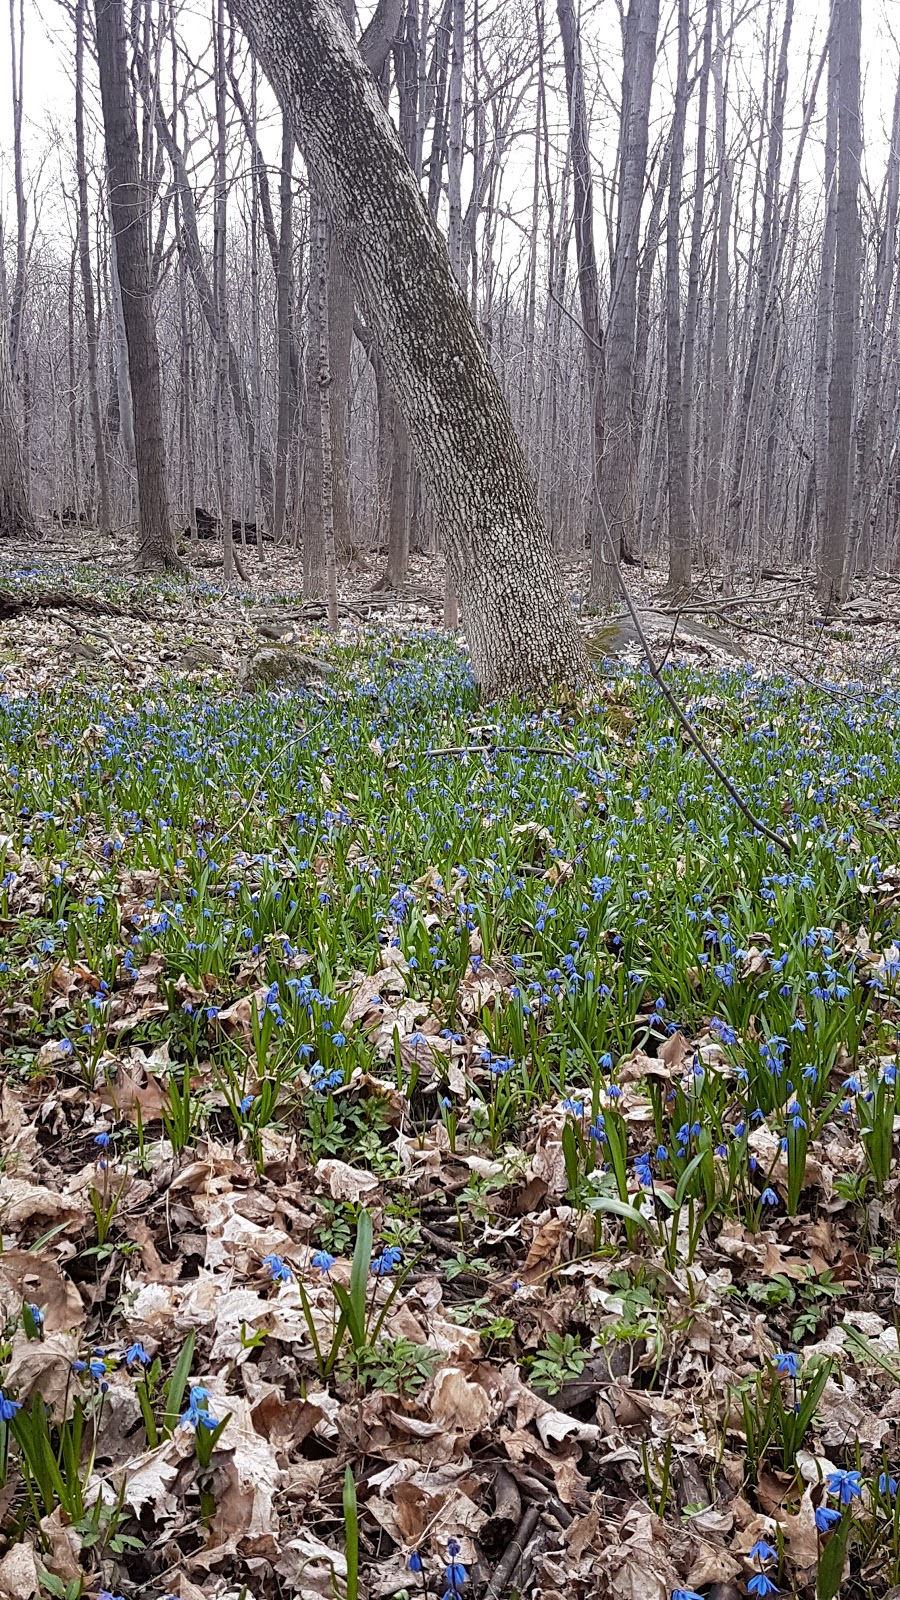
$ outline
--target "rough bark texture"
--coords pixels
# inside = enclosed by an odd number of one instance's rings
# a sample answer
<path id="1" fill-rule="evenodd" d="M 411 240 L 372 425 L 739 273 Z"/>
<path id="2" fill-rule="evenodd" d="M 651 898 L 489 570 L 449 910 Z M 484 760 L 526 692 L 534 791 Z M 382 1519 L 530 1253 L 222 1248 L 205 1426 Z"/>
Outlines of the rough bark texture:
<path id="1" fill-rule="evenodd" d="M 29 512 L 22 450 L 16 417 L 8 341 L 5 328 L 0 327 L 0 536 L 31 536 L 35 531 Z"/>
<path id="2" fill-rule="evenodd" d="M 446 248 L 425 208 L 414 177 L 374 83 L 331 0 L 232 0 L 232 8 L 290 117 L 317 188 L 326 205 L 367 322 L 376 338 L 433 506 L 444 522 L 450 565 L 461 603 L 475 674 L 488 693 L 504 693 L 576 683 L 585 673 L 585 658 L 536 497 L 499 383 L 480 344 L 464 297 L 451 272 Z"/>
<path id="3" fill-rule="evenodd" d="M 283 118 L 281 166 L 279 186 L 279 228 L 275 261 L 276 271 L 276 307 L 278 374 L 277 420 L 273 531 L 276 544 L 284 539 L 291 432 L 292 394 L 292 340 L 291 317 L 292 282 L 292 255 L 291 172 L 293 153 L 293 137 L 287 117 Z"/>
<path id="4" fill-rule="evenodd" d="M 145 193 L 139 177 L 138 138 L 127 68 L 125 23 L 122 0 L 96 0 L 96 25 L 101 93 L 111 208 L 125 321 L 133 410 L 136 421 L 136 462 L 139 523 L 138 558 L 141 566 L 180 568 L 169 513 L 158 351 L 151 296 L 149 252 L 145 224 Z"/>
<path id="5" fill-rule="evenodd" d="M 685 428 L 682 361 L 680 238 L 685 131 L 688 94 L 688 0 L 678 0 L 678 53 L 671 155 L 666 252 L 666 361 L 667 367 L 666 410 L 668 472 L 668 505 L 669 587 L 675 596 L 688 593 L 691 580 L 691 540 L 689 462 L 689 436 Z"/>
<path id="6" fill-rule="evenodd" d="M 334 478 L 332 458 L 332 425 L 330 401 L 331 376 L 329 366 L 331 345 L 329 334 L 329 262 L 331 255 L 328 225 L 323 208 L 319 205 L 317 220 L 317 235 L 314 247 L 314 263 L 317 291 L 319 354 L 318 375 L 318 406 L 322 471 L 320 484 L 322 536 L 324 550 L 325 588 L 329 626 L 336 633 L 338 625 L 337 582 L 333 492 Z"/>
<path id="7" fill-rule="evenodd" d="M 636 463 L 633 428 L 635 341 L 640 217 L 645 185 L 649 131 L 649 114 L 659 17 L 659 0 L 631 0 L 626 24 L 618 223 L 606 348 L 606 435 L 600 492 L 613 540 L 624 556 L 633 556 L 635 525 L 635 485 Z"/>
<path id="8" fill-rule="evenodd" d="M 99 338 L 89 241 L 89 214 L 84 132 L 84 0 L 77 0 L 75 12 L 76 43 L 75 48 L 75 122 L 77 190 L 77 241 L 84 302 L 88 392 L 94 451 L 98 526 L 103 531 L 110 529 L 110 493 L 107 455 L 101 408 L 98 369 Z"/>
<path id="9" fill-rule="evenodd" d="M 592 533 L 592 599 L 596 602 L 607 595 L 609 554 L 596 508 L 604 446 L 604 356 L 599 283 L 594 233 L 594 206 L 588 123 L 580 35 L 573 0 L 557 0 L 557 11 L 563 47 L 569 122 L 575 212 L 574 219 L 580 305 L 591 422 L 591 443 L 593 459 L 593 477 L 590 525 Z"/>
<path id="10" fill-rule="evenodd" d="M 825 512 L 820 567 L 819 597 L 827 607 L 840 602 L 842 597 L 847 538 L 853 383 L 859 312 L 859 286 L 860 222 L 858 196 L 860 173 L 860 56 L 861 0 L 836 0 L 839 21 L 832 34 L 831 49 L 838 45 L 840 56 L 838 71 L 838 162 L 831 370 L 829 384 L 828 458 Z"/>

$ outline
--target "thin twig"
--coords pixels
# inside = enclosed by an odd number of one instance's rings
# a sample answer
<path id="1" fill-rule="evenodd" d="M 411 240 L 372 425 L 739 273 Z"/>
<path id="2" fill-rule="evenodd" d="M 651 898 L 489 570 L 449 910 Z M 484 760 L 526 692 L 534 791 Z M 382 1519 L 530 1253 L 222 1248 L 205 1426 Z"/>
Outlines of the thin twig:
<path id="1" fill-rule="evenodd" d="M 625 582 L 603 504 L 597 496 L 605 536 L 612 559 L 617 583 L 638 636 L 650 673 L 680 725 L 732 799 L 741 813 L 754 829 L 781 849 L 790 857 L 791 853 L 791 842 L 770 828 L 756 817 L 745 800 L 696 731 L 665 682 L 655 660 L 638 612 Z"/>
<path id="2" fill-rule="evenodd" d="M 429 757 L 445 757 L 472 754 L 517 754 L 561 756 L 571 758 L 578 753 L 558 746 L 533 746 L 525 744 L 506 746 L 486 743 L 455 747 L 430 747 L 423 753 Z"/>
<path id="3" fill-rule="evenodd" d="M 537 1505 L 531 1505 L 526 1509 L 515 1535 L 494 1572 L 486 1588 L 484 1600 L 499 1600 L 506 1590 L 518 1564 L 521 1559 L 538 1523 L 541 1511 Z"/>

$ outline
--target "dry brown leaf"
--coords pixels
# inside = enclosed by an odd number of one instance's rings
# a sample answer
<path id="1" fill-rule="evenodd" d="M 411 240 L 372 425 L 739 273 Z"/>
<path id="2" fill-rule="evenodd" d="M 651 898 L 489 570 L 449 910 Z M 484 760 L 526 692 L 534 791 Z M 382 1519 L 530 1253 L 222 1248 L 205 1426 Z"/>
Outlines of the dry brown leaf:
<path id="1" fill-rule="evenodd" d="M 13 1544 L 0 1562 L 0 1595 L 7 1600 L 28 1600 L 39 1591 L 39 1566 L 31 1540 L 27 1538 L 17 1543 Z"/>
<path id="2" fill-rule="evenodd" d="M 0 1179 L 0 1217 L 4 1230 L 15 1230 L 29 1223 L 64 1222 L 74 1227 L 82 1222 L 85 1216 L 85 1205 L 78 1199 L 19 1178 L 4 1176 Z"/>
<path id="3" fill-rule="evenodd" d="M 52 1420 L 58 1422 L 71 1415 L 78 1386 L 72 1375 L 71 1366 L 78 1349 L 77 1336 L 71 1333 L 50 1333 L 42 1340 L 28 1339 L 20 1329 L 13 1337 L 10 1360 L 5 1373 L 5 1384 L 23 1405 L 28 1405 L 33 1395 L 40 1394 L 48 1408 Z"/>
<path id="4" fill-rule="evenodd" d="M 452 1431 L 473 1435 L 487 1426 L 491 1418 L 492 1408 L 490 1397 L 481 1384 L 470 1379 L 459 1366 L 447 1365 L 439 1370 L 434 1378 L 431 1397 L 431 1410 L 434 1417 Z"/>
<path id="5" fill-rule="evenodd" d="M 316 1175 L 333 1199 L 358 1203 L 373 1196 L 380 1188 L 379 1178 L 374 1174 L 354 1167 L 335 1158 L 325 1158 L 318 1162 L 315 1169 Z"/>
<path id="6" fill-rule="evenodd" d="M 18 1317 L 23 1300 L 36 1305 L 44 1312 L 46 1333 L 74 1330 L 82 1326 L 85 1316 L 83 1303 L 76 1287 L 62 1272 L 54 1259 L 46 1254 L 10 1249 L 0 1256 L 0 1307 L 8 1317 Z"/>
<path id="7" fill-rule="evenodd" d="M 61 1507 L 57 1507 L 52 1513 L 41 1520 L 40 1529 L 45 1542 L 41 1558 L 44 1567 L 66 1583 L 84 1578 L 80 1559 L 81 1541 L 76 1531 L 67 1521 Z"/>
<path id="8" fill-rule="evenodd" d="M 521 1274 L 523 1281 L 530 1284 L 536 1282 L 560 1262 L 563 1241 L 572 1226 L 568 1218 L 553 1217 L 538 1228 L 529 1250 Z"/>

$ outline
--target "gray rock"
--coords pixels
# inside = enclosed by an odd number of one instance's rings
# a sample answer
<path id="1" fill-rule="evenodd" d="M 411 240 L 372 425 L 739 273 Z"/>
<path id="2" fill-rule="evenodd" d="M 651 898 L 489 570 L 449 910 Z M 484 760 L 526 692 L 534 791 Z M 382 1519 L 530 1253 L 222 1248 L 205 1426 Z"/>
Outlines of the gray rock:
<path id="1" fill-rule="evenodd" d="M 255 651 L 242 661 L 239 671 L 239 681 L 244 691 L 251 694 L 261 690 L 295 690 L 331 675 L 335 670 L 333 666 L 315 657 L 307 655 L 288 645 L 272 644 Z"/>

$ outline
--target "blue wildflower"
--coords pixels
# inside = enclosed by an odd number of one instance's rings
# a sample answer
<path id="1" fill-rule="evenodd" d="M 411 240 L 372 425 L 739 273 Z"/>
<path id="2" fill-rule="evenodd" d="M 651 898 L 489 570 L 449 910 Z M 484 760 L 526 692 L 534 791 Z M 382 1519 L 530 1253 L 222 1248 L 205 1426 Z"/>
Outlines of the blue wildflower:
<path id="1" fill-rule="evenodd" d="M 7 1423 L 11 1421 L 21 1407 L 21 1403 L 14 1400 L 6 1396 L 2 1390 L 0 1390 L 0 1421 Z"/>
<path id="2" fill-rule="evenodd" d="M 272 1253 L 263 1258 L 262 1264 L 268 1271 L 273 1282 L 292 1282 L 293 1275 L 290 1269 L 279 1254 Z"/>
<path id="3" fill-rule="evenodd" d="M 311 1261 L 311 1265 L 319 1270 L 323 1276 L 328 1276 L 335 1263 L 335 1257 L 329 1252 L 323 1249 L 319 1249 L 312 1254 Z M 412 1570 L 422 1570 L 413 1568 Z"/>
<path id="4" fill-rule="evenodd" d="M 795 1352 L 780 1352 L 775 1355 L 777 1373 L 788 1375 L 793 1379 L 797 1377 L 800 1365 L 800 1357 Z"/>
<path id="5" fill-rule="evenodd" d="M 815 1508 L 814 1517 L 817 1530 L 821 1533 L 827 1533 L 841 1518 L 841 1512 L 825 1505 Z"/>
<path id="6" fill-rule="evenodd" d="M 125 1363 L 128 1367 L 135 1365 L 148 1366 L 152 1359 L 140 1341 L 136 1341 L 129 1346 L 125 1353 Z"/>
<path id="7" fill-rule="evenodd" d="M 390 1274 L 399 1264 L 402 1259 L 402 1250 L 396 1246 L 389 1246 L 384 1249 L 381 1254 L 372 1261 L 370 1271 L 377 1277 L 382 1277 Z"/>
<path id="8" fill-rule="evenodd" d="M 839 1498 L 842 1505 L 848 1505 L 854 1497 L 862 1497 L 862 1486 L 861 1475 L 859 1471 L 847 1471 L 839 1470 L 827 1475 L 827 1488 L 829 1495 Z"/>
<path id="9" fill-rule="evenodd" d="M 756 1596 L 763 1597 L 780 1592 L 776 1584 L 764 1573 L 758 1573 L 749 1580 L 747 1587 L 748 1593 Z"/>

